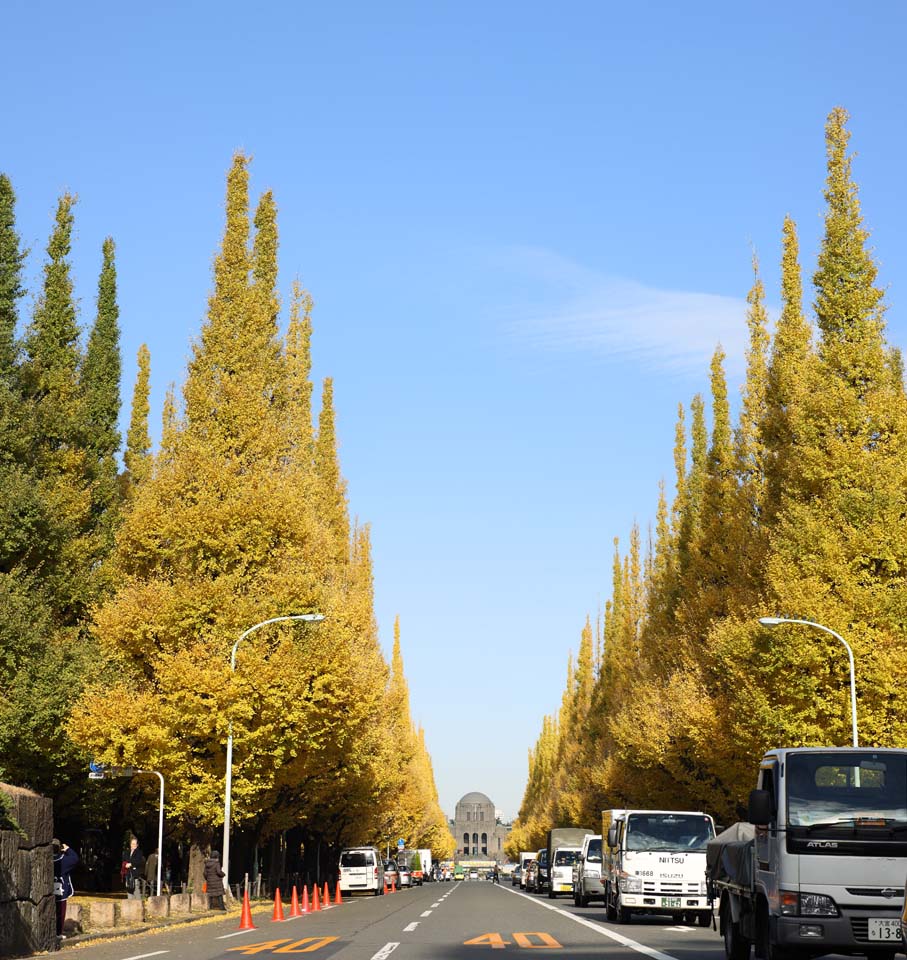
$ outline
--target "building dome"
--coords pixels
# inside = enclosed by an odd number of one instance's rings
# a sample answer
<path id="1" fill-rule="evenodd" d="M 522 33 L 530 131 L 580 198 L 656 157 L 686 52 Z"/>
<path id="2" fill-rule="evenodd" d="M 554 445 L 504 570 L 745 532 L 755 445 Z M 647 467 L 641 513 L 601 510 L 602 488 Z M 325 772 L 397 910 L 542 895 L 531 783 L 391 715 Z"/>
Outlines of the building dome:
<path id="1" fill-rule="evenodd" d="M 492 802 L 488 796 L 480 792 L 470 792 L 463 796 L 457 805 L 466 803 L 471 804 L 492 804 Z"/>

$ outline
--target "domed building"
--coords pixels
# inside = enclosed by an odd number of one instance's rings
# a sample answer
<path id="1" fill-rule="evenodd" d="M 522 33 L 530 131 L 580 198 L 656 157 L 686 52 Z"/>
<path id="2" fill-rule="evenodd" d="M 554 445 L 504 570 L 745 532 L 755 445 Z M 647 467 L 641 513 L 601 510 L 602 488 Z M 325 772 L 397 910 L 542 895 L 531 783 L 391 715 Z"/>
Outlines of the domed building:
<path id="1" fill-rule="evenodd" d="M 450 824 L 457 846 L 456 861 L 463 865 L 489 866 L 496 862 L 503 863 L 507 859 L 504 847 L 510 832 L 510 826 L 501 822 L 497 816 L 494 804 L 484 793 L 470 792 L 463 796 L 456 806 L 454 819 Z"/>

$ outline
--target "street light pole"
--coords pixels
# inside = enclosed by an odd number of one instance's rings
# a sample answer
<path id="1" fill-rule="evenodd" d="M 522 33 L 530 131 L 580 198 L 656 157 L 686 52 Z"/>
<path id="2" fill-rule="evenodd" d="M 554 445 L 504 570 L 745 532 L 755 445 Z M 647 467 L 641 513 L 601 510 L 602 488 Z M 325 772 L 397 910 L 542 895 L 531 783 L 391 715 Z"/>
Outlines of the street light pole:
<path id="1" fill-rule="evenodd" d="M 135 773 L 149 773 L 157 775 L 160 780 L 160 787 L 159 810 L 158 851 L 156 881 L 156 896 L 161 896 L 162 863 L 164 854 L 163 849 L 164 794 L 164 777 L 158 770 L 136 770 Z"/>
<path id="2" fill-rule="evenodd" d="M 229 888 L 230 818 L 232 778 L 232 755 L 233 751 L 232 720 L 228 727 L 228 734 L 226 758 L 223 848 L 223 857 L 222 864 L 228 892 Z M 279 622 L 290 621 L 300 621 L 317 622 L 323 620 L 324 616 L 320 614 L 301 614 L 280 616 L 261 621 L 243 632 L 233 645 L 230 658 L 231 672 L 235 673 L 237 649 L 242 640 L 257 630 L 267 625 Z"/>
<path id="3" fill-rule="evenodd" d="M 850 673 L 850 686 L 852 721 L 852 738 L 854 748 L 859 746 L 858 739 L 855 682 L 855 672 L 854 659 L 851 647 L 843 637 L 833 630 L 819 623 L 803 619 L 772 617 L 763 617 L 758 620 L 761 625 L 772 628 L 782 624 L 795 624 L 809 626 L 833 636 L 843 644 L 848 654 Z"/>

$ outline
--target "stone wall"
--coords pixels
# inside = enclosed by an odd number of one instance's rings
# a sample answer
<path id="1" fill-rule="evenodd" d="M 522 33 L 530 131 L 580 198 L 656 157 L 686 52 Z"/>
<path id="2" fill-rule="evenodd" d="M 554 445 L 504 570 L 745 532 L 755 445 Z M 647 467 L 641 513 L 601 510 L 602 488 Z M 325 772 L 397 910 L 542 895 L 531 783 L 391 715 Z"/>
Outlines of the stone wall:
<path id="1" fill-rule="evenodd" d="M 0 789 L 12 799 L 11 816 L 21 830 L 0 829 L 0 957 L 14 957 L 36 952 L 56 949 L 56 907 L 53 892 L 53 866 L 51 841 L 53 836 L 53 802 L 27 790 L 0 783 Z"/>

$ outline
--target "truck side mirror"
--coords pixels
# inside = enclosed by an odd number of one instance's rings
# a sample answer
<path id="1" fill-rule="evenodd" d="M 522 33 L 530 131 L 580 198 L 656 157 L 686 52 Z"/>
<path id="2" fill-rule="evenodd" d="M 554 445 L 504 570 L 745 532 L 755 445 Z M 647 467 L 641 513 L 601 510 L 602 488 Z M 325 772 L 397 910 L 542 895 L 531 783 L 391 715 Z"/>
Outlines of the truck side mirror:
<path id="1" fill-rule="evenodd" d="M 615 847 L 617 843 L 617 825 L 611 825 L 608 830 L 607 839 L 609 847 Z"/>
<path id="2" fill-rule="evenodd" d="M 770 791 L 755 789 L 749 793 L 748 814 L 748 818 L 749 822 L 756 826 L 765 826 L 769 825 L 772 819 L 772 809 Z"/>

